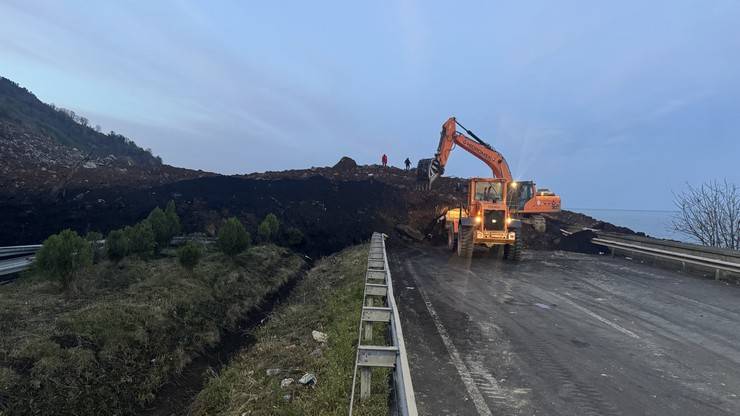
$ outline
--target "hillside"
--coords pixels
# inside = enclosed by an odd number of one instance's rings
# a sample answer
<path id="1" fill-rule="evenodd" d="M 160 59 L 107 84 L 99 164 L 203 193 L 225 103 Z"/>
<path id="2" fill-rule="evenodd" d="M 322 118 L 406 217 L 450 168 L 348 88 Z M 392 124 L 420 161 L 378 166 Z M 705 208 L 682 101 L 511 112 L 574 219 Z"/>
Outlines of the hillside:
<path id="1" fill-rule="evenodd" d="M 207 173 L 174 167 L 162 164 L 161 159 L 138 146 L 132 140 L 114 132 L 103 134 L 99 126 L 91 127 L 87 119 L 68 110 L 45 104 L 29 91 L 8 79 L 0 77 L 0 157 L 0 192 L 9 194 L 48 192 L 55 194 L 77 188 L 96 188 L 117 185 L 150 186 L 207 175 Z"/>

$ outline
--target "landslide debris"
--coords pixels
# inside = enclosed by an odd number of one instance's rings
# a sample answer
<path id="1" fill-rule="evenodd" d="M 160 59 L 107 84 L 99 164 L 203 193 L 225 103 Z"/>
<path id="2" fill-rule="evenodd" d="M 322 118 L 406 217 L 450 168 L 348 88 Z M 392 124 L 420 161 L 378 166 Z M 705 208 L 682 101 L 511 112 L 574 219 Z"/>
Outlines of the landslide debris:
<path id="1" fill-rule="evenodd" d="M 29 91 L 6 78 L 0 77 L 0 194 L 20 196 L 30 193 L 43 193 L 62 194 L 80 189 L 117 186 L 150 186 L 213 174 L 205 172 L 173 167 L 162 163 L 161 159 L 135 144 L 132 140 L 114 132 L 105 134 L 88 125 L 88 120 L 68 110 L 47 105 L 39 100 Z"/>

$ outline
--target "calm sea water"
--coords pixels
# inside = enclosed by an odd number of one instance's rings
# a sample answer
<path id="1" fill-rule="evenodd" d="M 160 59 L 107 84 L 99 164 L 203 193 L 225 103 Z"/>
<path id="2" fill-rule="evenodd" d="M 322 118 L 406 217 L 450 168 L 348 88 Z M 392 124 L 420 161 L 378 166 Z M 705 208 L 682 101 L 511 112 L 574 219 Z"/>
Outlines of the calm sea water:
<path id="1" fill-rule="evenodd" d="M 687 241 L 687 237 L 672 230 L 671 224 L 676 212 L 667 210 L 654 211 L 650 210 L 624 210 L 602 209 L 572 209 L 574 211 L 583 213 L 597 219 L 621 226 L 627 227 L 637 232 L 643 232 L 651 236 L 659 238 L 665 238 L 683 241 Z"/>

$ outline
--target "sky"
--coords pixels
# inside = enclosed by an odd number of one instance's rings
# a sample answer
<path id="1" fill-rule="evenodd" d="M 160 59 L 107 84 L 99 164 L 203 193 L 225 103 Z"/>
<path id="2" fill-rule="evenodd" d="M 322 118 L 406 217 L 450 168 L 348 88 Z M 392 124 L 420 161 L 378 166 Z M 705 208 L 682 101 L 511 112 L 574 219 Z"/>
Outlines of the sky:
<path id="1" fill-rule="evenodd" d="M 559 0 L 453 2 L 412 0 L 360 2 L 336 1 L 293 2 L 203 1 L 73 1 L 0 0 L 0 74 L 31 90 L 43 101 L 74 110 L 104 128 L 124 134 L 162 157 L 168 164 L 229 174 L 332 165 L 346 154 L 360 163 L 377 163 L 385 152 L 393 165 L 434 155 L 442 123 L 452 115 L 505 155 L 516 179 L 529 179 L 560 194 L 565 208 L 672 209 L 672 195 L 686 185 L 716 179 L 740 182 L 740 0 L 670 0 L 599 2 Z M 490 176 L 484 164 L 458 148 L 450 158 L 447 176 Z"/>

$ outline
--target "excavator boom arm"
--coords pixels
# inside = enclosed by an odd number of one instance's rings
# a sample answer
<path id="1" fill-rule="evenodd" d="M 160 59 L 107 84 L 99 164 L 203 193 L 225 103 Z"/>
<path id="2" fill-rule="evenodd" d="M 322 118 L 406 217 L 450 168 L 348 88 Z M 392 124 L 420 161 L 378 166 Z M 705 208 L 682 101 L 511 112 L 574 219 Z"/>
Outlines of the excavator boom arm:
<path id="1" fill-rule="evenodd" d="M 458 145 L 485 163 L 492 171 L 494 177 L 501 178 L 511 182 L 512 176 L 508 164 L 502 154 L 497 151 L 477 137 L 473 133 L 468 131 L 475 139 L 469 137 L 458 132 L 456 127 L 458 124 L 455 118 L 451 117 L 444 123 L 440 136 L 440 140 L 437 151 L 433 160 L 424 160 L 419 163 L 420 174 L 428 174 L 429 187 L 432 182 L 443 173 L 451 152 L 456 144 Z"/>

